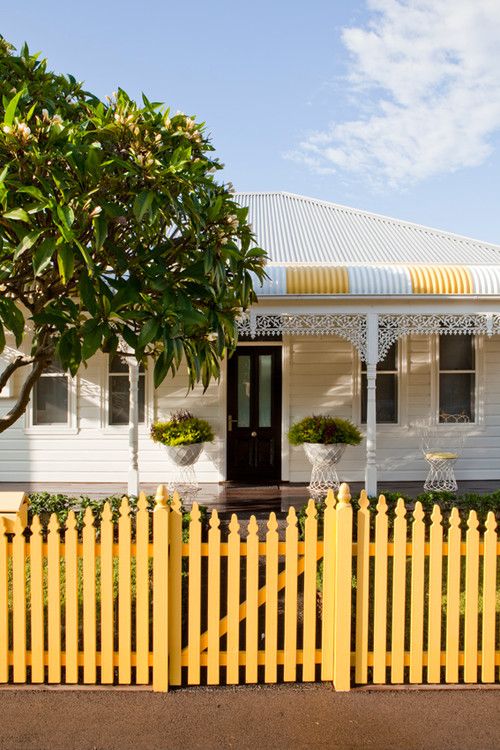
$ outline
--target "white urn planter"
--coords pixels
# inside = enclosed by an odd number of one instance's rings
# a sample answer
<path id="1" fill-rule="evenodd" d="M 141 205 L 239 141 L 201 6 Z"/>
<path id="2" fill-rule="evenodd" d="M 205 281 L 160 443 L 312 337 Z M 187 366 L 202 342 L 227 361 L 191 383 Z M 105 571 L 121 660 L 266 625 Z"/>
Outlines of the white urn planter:
<path id="1" fill-rule="evenodd" d="M 348 445 L 344 443 L 325 444 L 321 443 L 303 443 L 304 451 L 312 467 L 311 479 L 308 487 L 310 494 L 315 500 L 319 500 L 325 497 L 329 489 L 336 491 L 339 489 L 340 483 L 336 470 L 336 466 Z"/>
<path id="2" fill-rule="evenodd" d="M 176 467 L 174 474 L 168 483 L 168 488 L 170 495 L 176 490 L 184 502 L 192 502 L 200 490 L 200 486 L 196 478 L 194 467 L 200 456 L 204 447 L 205 443 L 195 443 L 190 445 L 165 446 L 169 459 Z"/>

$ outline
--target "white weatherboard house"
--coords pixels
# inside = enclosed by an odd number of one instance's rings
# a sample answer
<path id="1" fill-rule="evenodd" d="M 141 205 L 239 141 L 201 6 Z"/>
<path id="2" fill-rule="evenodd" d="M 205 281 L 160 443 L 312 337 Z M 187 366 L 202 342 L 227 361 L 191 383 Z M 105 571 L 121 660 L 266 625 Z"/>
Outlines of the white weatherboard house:
<path id="1" fill-rule="evenodd" d="M 379 481 L 424 480 L 427 470 L 420 448 L 419 423 L 428 421 L 436 432 L 443 429 L 465 433 L 464 451 L 456 467 L 457 479 L 500 479 L 500 246 L 487 243 L 305 197 L 284 193 L 243 193 L 237 199 L 247 208 L 258 243 L 269 253 L 268 280 L 259 291 L 259 302 L 241 323 L 242 339 L 235 356 L 224 367 L 221 381 L 187 394 L 186 373 L 167 378 L 158 390 L 153 389 L 151 372 L 139 373 L 139 430 L 138 459 L 141 482 L 165 482 L 172 471 L 163 448 L 149 440 L 149 426 L 154 419 L 167 417 L 181 406 L 210 421 L 216 433 L 216 442 L 206 448 L 197 467 L 198 481 L 307 482 L 311 471 L 301 448 L 289 448 L 286 434 L 292 421 L 310 414 L 326 413 L 348 418 L 360 425 L 367 437 L 358 448 L 348 447 L 338 469 L 343 481 L 365 480 L 371 494 Z M 0 437 L 0 482 L 124 482 L 129 472 L 129 373 L 126 363 L 99 354 L 73 379 L 55 370 L 42 378 L 25 417 Z M 20 384 L 14 383 L 12 393 L 1 393 L 0 408 L 7 411 Z M 447 424 L 456 417 L 462 424 Z"/>

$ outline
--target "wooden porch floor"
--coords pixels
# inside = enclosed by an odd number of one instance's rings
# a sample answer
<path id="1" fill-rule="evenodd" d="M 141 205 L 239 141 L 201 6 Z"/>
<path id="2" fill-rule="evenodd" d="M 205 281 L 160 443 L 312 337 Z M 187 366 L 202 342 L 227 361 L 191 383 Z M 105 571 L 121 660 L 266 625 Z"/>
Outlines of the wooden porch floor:
<path id="1" fill-rule="evenodd" d="M 238 512 L 241 516 L 252 513 L 284 512 L 292 505 L 298 509 L 309 499 L 306 484 L 285 484 L 271 486 L 236 486 L 228 484 L 202 484 L 198 498 L 199 502 L 222 513 Z M 38 482 L 2 482 L 0 486 L 0 491 L 48 492 L 65 494 L 76 497 L 83 495 L 99 498 L 126 493 L 126 483 L 76 483 L 62 482 L 58 483 Z M 462 494 L 470 492 L 485 493 L 500 489 L 500 480 L 459 481 L 458 493 Z M 414 498 L 423 491 L 423 482 L 386 482 L 379 485 L 379 491 L 397 491 Z M 143 483 L 140 488 L 147 494 L 154 494 L 157 484 Z M 353 481 L 350 485 L 352 494 L 358 493 L 364 484 Z"/>

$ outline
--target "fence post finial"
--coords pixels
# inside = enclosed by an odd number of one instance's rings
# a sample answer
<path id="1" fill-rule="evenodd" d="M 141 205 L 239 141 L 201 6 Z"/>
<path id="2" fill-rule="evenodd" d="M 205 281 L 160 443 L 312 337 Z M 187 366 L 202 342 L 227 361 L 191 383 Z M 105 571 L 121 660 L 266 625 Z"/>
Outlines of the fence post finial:
<path id="1" fill-rule="evenodd" d="M 347 504 L 350 503 L 351 497 L 349 485 L 346 483 L 342 483 L 340 486 L 337 497 L 338 502 Z"/>

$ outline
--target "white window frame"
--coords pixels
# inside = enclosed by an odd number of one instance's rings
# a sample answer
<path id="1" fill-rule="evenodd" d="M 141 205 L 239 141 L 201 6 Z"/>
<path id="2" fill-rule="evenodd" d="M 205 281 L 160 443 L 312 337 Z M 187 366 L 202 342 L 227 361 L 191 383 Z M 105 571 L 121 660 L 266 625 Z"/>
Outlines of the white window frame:
<path id="1" fill-rule="evenodd" d="M 74 378 L 67 372 L 65 373 L 45 373 L 40 377 L 47 377 L 65 375 L 68 383 L 68 400 L 67 423 L 41 424 L 36 424 L 34 418 L 34 391 L 32 391 L 30 399 L 29 407 L 26 411 L 25 430 L 26 434 L 69 435 L 78 433 L 78 410 L 77 412 L 78 401 L 79 381 L 77 374 Z"/>
<path id="2" fill-rule="evenodd" d="M 441 370 L 440 363 L 440 357 L 439 334 L 431 337 L 431 416 L 433 424 L 439 428 L 447 429 L 468 430 L 476 428 L 485 424 L 485 415 L 484 411 L 485 397 L 484 370 L 484 335 L 473 335 L 473 344 L 475 356 L 475 370 L 451 370 L 443 372 L 475 372 L 474 412 L 475 420 L 465 423 L 444 423 L 439 421 L 439 378 Z"/>
<path id="3" fill-rule="evenodd" d="M 120 433 L 127 432 L 129 428 L 129 423 L 119 425 L 109 423 L 109 405 L 110 389 L 109 385 L 111 372 L 110 371 L 111 355 L 106 355 L 103 359 L 101 389 L 101 429 L 107 433 Z M 153 367 L 147 367 L 144 372 L 145 384 L 145 399 L 144 422 L 140 422 L 138 426 L 138 430 L 140 434 L 147 434 L 154 419 L 154 410 L 151 401 L 150 394 L 154 394 L 153 379 Z M 124 372 L 122 377 L 129 377 Z"/>
<path id="4" fill-rule="evenodd" d="M 384 371 L 394 373 L 397 375 L 397 414 L 398 418 L 396 422 L 386 423 L 377 422 L 377 430 L 386 431 L 390 431 L 397 427 L 407 426 L 408 420 L 407 398 L 408 382 L 408 359 L 409 353 L 408 336 L 397 339 L 397 351 L 396 353 L 397 371 Z M 353 349 L 354 356 L 353 371 L 353 405 L 352 420 L 356 423 L 360 425 L 361 429 L 366 429 L 366 423 L 361 423 L 361 404 L 362 370 L 366 368 L 365 364 L 361 359 L 356 349 Z M 380 373 L 377 370 L 377 380 Z"/>

